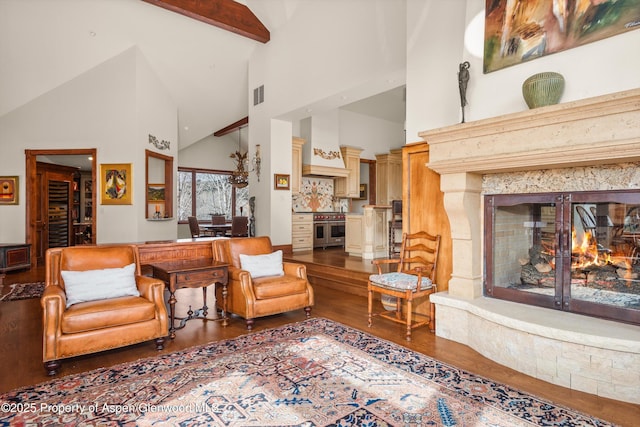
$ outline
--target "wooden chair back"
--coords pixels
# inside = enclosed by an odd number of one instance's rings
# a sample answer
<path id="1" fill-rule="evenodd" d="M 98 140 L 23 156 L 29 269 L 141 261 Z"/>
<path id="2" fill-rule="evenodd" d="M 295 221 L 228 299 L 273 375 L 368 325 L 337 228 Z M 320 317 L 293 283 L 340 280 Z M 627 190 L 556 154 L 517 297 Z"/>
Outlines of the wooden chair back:
<path id="1" fill-rule="evenodd" d="M 212 225 L 222 225 L 226 223 L 226 219 L 224 215 L 212 215 Z"/>
<path id="2" fill-rule="evenodd" d="M 200 237 L 200 230 L 197 218 L 194 216 L 189 216 L 188 219 L 189 226 L 192 238 Z"/>
<path id="3" fill-rule="evenodd" d="M 432 235 L 427 232 L 421 231 L 412 234 L 407 233 L 403 233 L 399 263 L 398 261 L 397 271 L 416 275 L 421 272 L 423 277 L 428 277 L 435 284 L 437 265 L 437 261 L 439 253 L 440 235 Z"/>
<path id="4" fill-rule="evenodd" d="M 248 237 L 248 217 L 242 216 L 235 216 L 232 218 L 231 233 L 231 237 Z"/>

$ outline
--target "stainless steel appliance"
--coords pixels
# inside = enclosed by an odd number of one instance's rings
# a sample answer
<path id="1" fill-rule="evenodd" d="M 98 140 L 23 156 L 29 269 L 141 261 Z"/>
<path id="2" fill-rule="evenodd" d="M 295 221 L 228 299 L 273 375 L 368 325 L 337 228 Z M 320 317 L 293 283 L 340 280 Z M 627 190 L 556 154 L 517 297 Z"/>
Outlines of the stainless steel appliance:
<path id="1" fill-rule="evenodd" d="M 344 246 L 345 242 L 345 217 L 344 213 L 336 212 L 318 212 L 313 214 L 313 225 L 314 231 L 313 248 L 323 248 L 337 246 Z"/>

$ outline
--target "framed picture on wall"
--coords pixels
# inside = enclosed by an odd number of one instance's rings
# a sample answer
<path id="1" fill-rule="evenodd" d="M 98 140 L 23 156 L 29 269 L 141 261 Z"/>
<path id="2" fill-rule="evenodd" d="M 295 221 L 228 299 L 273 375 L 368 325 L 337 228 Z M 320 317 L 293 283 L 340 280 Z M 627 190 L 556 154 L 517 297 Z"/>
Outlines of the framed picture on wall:
<path id="1" fill-rule="evenodd" d="M 128 205 L 132 204 L 132 195 L 133 187 L 132 183 L 131 164 L 100 164 L 101 194 L 101 204 L 106 205 Z"/>
<path id="2" fill-rule="evenodd" d="M 0 179 L 0 205 L 18 205 L 19 185 L 19 180 L 18 176 L 2 176 Z"/>
<path id="3" fill-rule="evenodd" d="M 165 201 L 165 184 L 149 184 L 147 188 L 147 193 L 148 201 L 152 202 L 153 201 Z"/>
<path id="4" fill-rule="evenodd" d="M 290 188 L 290 175 L 286 174 L 274 174 L 274 189 L 279 190 L 289 190 Z"/>

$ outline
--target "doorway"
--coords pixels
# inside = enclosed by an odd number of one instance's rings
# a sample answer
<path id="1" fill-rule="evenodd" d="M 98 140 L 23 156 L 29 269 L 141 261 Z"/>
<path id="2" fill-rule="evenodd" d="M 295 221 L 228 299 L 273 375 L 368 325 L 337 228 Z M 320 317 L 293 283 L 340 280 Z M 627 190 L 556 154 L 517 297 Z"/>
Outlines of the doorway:
<path id="1" fill-rule="evenodd" d="M 32 266 L 43 265 L 46 251 L 50 246 L 49 232 L 51 225 L 49 219 L 49 188 L 66 189 L 67 203 L 60 201 L 54 207 L 58 213 L 66 211 L 67 225 L 66 238 L 54 239 L 54 245 L 72 246 L 78 242 L 86 244 L 96 244 L 96 217 L 94 209 L 89 209 L 96 206 L 96 149 L 50 149 L 48 150 L 25 150 L 26 164 L 26 243 L 31 244 L 31 254 Z M 46 157 L 48 165 L 54 165 L 63 170 L 71 171 L 69 175 L 47 172 L 55 166 L 44 166 L 38 161 Z M 81 157 L 85 160 L 89 158 L 90 167 L 86 168 L 73 167 L 72 159 Z M 64 229 L 59 222 L 53 226 L 58 234 L 65 234 Z"/>

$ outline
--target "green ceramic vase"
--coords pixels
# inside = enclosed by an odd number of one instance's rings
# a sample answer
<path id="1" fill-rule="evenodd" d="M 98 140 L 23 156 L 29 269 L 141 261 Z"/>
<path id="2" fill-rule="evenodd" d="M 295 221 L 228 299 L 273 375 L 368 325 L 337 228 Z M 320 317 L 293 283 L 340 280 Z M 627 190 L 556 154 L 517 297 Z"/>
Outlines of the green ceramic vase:
<path id="1" fill-rule="evenodd" d="M 564 78 L 561 74 L 554 72 L 544 72 L 535 74 L 525 80 L 522 86 L 522 90 L 523 96 L 529 108 L 531 109 L 549 105 L 553 105 L 559 102 L 564 90 L 565 83 Z"/>

